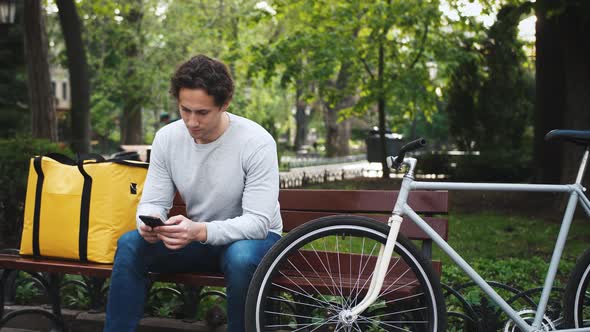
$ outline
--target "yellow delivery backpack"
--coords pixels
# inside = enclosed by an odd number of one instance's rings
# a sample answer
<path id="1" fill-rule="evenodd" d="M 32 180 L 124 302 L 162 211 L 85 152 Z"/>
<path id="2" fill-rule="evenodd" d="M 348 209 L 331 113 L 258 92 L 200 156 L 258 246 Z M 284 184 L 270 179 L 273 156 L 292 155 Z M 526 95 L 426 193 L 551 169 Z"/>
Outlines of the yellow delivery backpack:
<path id="1" fill-rule="evenodd" d="M 74 161 L 66 156 L 58 154 L 50 154 L 46 156 L 38 156 L 31 159 L 25 204 L 24 223 L 21 243 L 20 254 L 41 257 L 54 257 L 101 263 L 112 263 L 118 238 L 124 233 L 136 228 L 135 216 L 137 207 L 140 200 L 148 167 L 147 163 L 116 159 L 106 160 L 97 155 L 91 159 Z"/>

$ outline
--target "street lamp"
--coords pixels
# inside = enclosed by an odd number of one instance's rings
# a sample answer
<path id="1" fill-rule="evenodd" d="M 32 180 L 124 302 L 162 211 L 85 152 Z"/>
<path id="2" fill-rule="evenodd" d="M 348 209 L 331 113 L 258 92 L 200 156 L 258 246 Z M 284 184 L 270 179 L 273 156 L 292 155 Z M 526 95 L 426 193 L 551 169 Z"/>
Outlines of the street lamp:
<path id="1" fill-rule="evenodd" d="M 0 0 L 0 25 L 9 24 L 13 24 L 15 19 L 16 5 L 16 0 Z"/>

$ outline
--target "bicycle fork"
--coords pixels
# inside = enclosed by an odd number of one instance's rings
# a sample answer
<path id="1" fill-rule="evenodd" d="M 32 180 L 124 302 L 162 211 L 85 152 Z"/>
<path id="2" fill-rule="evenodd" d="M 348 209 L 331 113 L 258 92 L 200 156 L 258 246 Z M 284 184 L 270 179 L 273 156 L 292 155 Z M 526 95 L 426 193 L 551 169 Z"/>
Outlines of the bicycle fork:
<path id="1" fill-rule="evenodd" d="M 381 245 L 378 257 L 368 291 L 363 300 L 342 317 L 343 320 L 350 320 L 356 317 L 375 302 L 381 290 L 393 252 L 394 247 L 399 231 L 403 218 L 399 215 L 392 215 L 389 219 L 390 231 L 385 245 Z"/>
<path id="2" fill-rule="evenodd" d="M 397 239 L 403 218 L 403 206 L 406 202 L 410 191 L 410 185 L 414 178 L 414 168 L 417 161 L 413 158 L 408 158 L 403 161 L 409 166 L 409 170 L 404 177 L 402 183 L 394 209 L 391 216 L 388 221 L 390 229 L 385 246 L 381 245 L 379 254 L 367 293 L 361 302 L 349 310 L 341 314 L 341 319 L 345 322 L 349 322 L 355 319 L 361 313 L 376 301 L 382 288 L 383 284 L 389 265 Z"/>

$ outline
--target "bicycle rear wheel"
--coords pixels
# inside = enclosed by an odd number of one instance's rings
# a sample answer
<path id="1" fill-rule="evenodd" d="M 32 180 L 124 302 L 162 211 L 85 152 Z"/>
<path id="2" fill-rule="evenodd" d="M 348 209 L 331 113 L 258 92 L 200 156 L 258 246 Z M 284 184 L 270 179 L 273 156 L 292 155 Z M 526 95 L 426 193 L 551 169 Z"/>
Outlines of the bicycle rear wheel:
<path id="1" fill-rule="evenodd" d="M 343 315 L 362 300 L 369 286 L 381 244 L 385 244 L 389 230 L 388 226 L 370 219 L 356 216 L 334 216 L 319 219 L 305 224 L 290 232 L 269 251 L 254 274 L 248 295 L 246 307 L 246 331 L 444 331 L 446 327 L 446 312 L 439 280 L 430 263 L 421 256 L 415 246 L 403 236 L 398 237 L 385 280 L 377 301 L 352 321 L 345 321 Z"/>
<path id="2" fill-rule="evenodd" d="M 590 327 L 590 248 L 581 257 L 576 264 L 569 278 L 564 295 L 564 318 L 566 327 L 573 328 Z"/>

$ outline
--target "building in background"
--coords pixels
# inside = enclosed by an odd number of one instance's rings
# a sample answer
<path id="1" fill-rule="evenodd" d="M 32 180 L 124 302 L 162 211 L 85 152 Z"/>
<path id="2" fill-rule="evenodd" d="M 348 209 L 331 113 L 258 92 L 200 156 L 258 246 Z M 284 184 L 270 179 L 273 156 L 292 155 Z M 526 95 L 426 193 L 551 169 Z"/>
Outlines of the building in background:
<path id="1" fill-rule="evenodd" d="M 71 109 L 71 91 L 68 72 L 65 68 L 58 66 L 51 66 L 50 69 L 51 86 L 54 98 L 58 128 L 58 141 L 66 141 L 69 134 L 68 125 L 69 113 Z"/>

